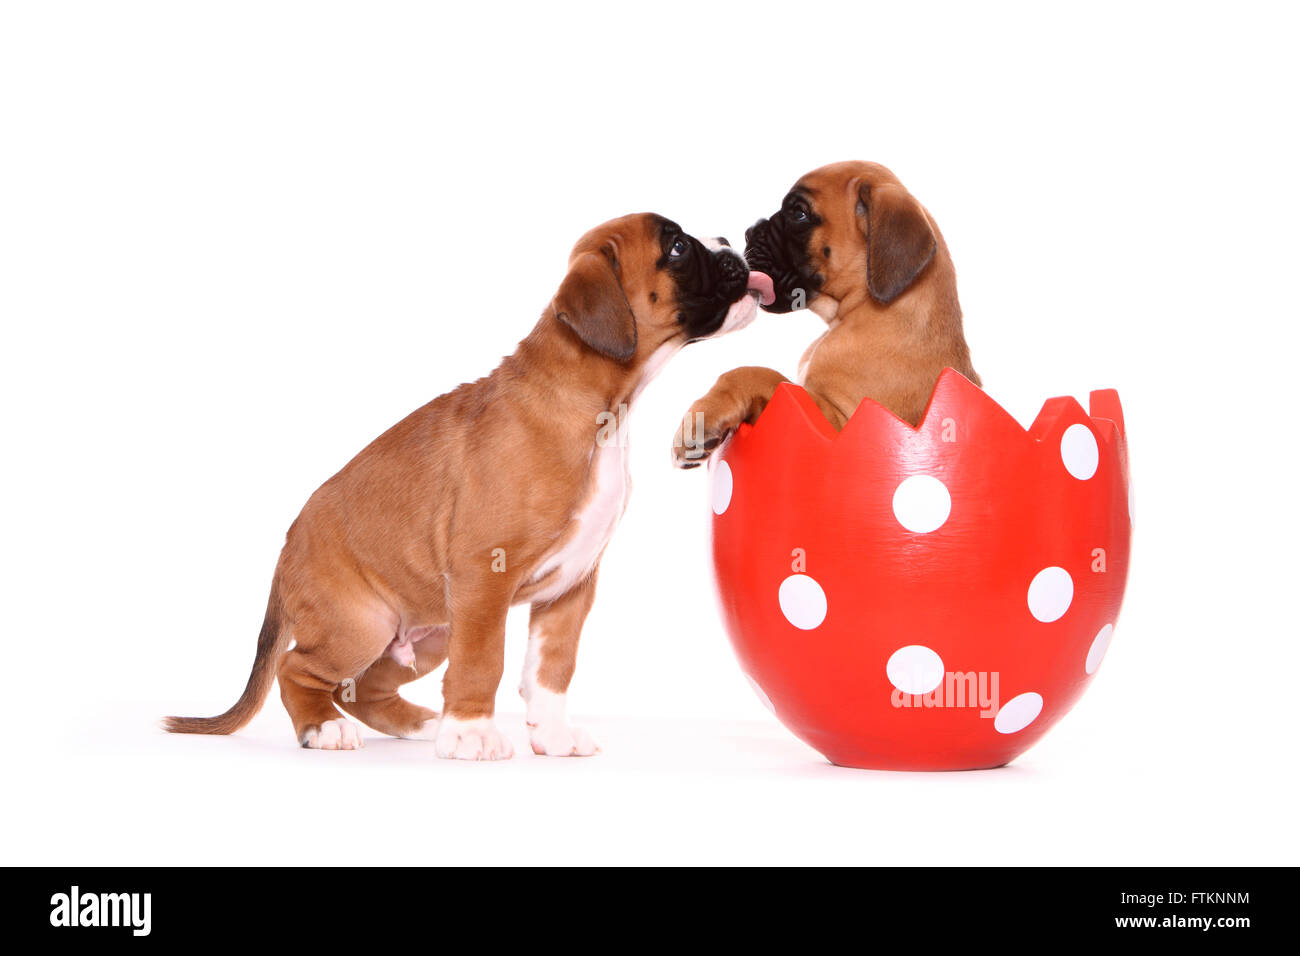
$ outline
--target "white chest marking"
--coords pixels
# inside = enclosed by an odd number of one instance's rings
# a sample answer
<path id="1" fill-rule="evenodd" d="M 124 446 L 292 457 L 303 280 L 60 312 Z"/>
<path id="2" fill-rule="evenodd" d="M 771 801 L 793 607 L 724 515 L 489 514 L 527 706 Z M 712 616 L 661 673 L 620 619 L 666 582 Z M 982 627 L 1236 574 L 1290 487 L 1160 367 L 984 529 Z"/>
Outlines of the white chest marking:
<path id="1" fill-rule="evenodd" d="M 591 469 L 591 488 L 587 500 L 572 516 L 571 521 L 577 524 L 559 549 L 546 557 L 533 578 L 538 581 L 553 575 L 554 579 L 533 601 L 546 602 L 565 593 L 590 573 L 611 537 L 626 507 L 630 494 L 630 480 L 627 440 L 627 423 L 625 418 L 605 443 L 594 446 Z"/>
<path id="2" fill-rule="evenodd" d="M 611 537 L 630 497 L 629 439 L 629 407 L 623 406 L 617 411 L 617 431 L 611 435 L 608 428 L 602 429 L 592 453 L 591 466 L 591 488 L 588 498 L 570 519 L 578 524 L 576 531 L 572 531 L 559 549 L 544 558 L 531 580 L 536 583 L 554 574 L 554 580 L 532 600 L 538 604 L 560 597 L 590 573 Z M 681 347 L 681 342 L 673 341 L 660 346 L 647 360 L 630 400 L 635 399 Z"/>

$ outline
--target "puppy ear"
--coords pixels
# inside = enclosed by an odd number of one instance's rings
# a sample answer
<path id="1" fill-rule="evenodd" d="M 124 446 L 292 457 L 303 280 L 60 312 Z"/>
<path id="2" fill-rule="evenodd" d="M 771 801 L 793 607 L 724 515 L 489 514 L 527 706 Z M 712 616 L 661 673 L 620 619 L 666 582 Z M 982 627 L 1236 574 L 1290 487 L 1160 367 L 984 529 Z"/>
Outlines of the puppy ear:
<path id="1" fill-rule="evenodd" d="M 905 291 L 936 254 L 937 243 L 935 235 L 921 206 L 903 187 L 893 184 L 859 187 L 858 218 L 868 243 L 868 290 L 877 301 L 888 304 Z"/>
<path id="2" fill-rule="evenodd" d="M 555 317 L 571 328 L 585 344 L 601 354 L 621 362 L 626 362 L 634 355 L 637 343 L 637 330 L 633 312 L 615 273 L 612 257 L 596 252 L 587 252 L 575 259 L 552 301 Z"/>

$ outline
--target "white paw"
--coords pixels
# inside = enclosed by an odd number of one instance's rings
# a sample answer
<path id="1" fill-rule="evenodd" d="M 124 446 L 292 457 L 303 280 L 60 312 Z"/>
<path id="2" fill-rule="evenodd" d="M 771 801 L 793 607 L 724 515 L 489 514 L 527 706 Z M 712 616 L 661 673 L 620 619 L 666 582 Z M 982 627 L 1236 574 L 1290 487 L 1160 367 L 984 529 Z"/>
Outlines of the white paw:
<path id="1" fill-rule="evenodd" d="M 554 721 L 539 724 L 530 728 L 530 741 L 533 752 L 538 755 L 563 756 L 590 756 L 599 752 L 600 748 L 592 736 L 585 729 L 570 726 L 565 721 Z"/>
<path id="2" fill-rule="evenodd" d="M 438 757 L 465 760 L 504 760 L 513 756 L 513 745 L 497 729 L 491 718 L 461 719 L 445 715 L 438 724 L 435 736 L 435 752 Z"/>
<path id="3" fill-rule="evenodd" d="M 339 718 L 326 721 L 318 728 L 308 729 L 301 742 L 303 747 L 311 749 L 332 750 L 357 750 L 363 746 L 359 730 L 356 724 L 343 718 Z"/>

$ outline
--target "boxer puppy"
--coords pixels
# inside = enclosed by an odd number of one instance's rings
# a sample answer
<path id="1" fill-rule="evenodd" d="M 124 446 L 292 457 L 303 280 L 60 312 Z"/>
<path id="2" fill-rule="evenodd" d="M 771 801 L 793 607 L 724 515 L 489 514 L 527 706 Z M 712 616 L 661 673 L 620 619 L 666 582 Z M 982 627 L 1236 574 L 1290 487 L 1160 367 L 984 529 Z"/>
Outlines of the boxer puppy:
<path id="1" fill-rule="evenodd" d="M 863 399 L 872 398 L 915 427 L 919 423 L 941 371 L 950 366 L 980 385 L 964 338 L 954 268 L 942 235 L 932 217 L 887 168 L 871 162 L 842 162 L 820 168 L 799 179 L 773 217 L 758 220 L 746 233 L 746 257 L 751 267 L 773 277 L 775 301 L 766 311 L 784 313 L 807 306 L 830 327 L 801 357 L 798 380 L 832 424 L 840 430 Z M 723 374 L 708 394 L 692 405 L 674 439 L 673 456 L 678 467 L 696 467 L 741 423 L 754 421 L 785 377 L 772 369 L 746 366 Z"/>
<path id="2" fill-rule="evenodd" d="M 588 734 L 568 724 L 564 705 L 581 628 L 595 595 L 597 564 L 629 497 L 626 409 L 666 361 L 686 343 L 738 328 L 753 320 L 759 297 L 772 302 L 771 279 L 749 271 L 740 255 L 721 244 L 709 248 L 663 217 L 643 213 L 614 220 L 587 232 L 572 250 L 567 274 L 531 334 L 490 375 L 435 399 L 384 433 L 314 493 L 288 532 L 274 577 L 250 678 L 238 702 L 217 718 L 166 718 L 167 731 L 228 735 L 259 711 L 275 676 L 301 746 L 344 751 L 362 745 L 358 730 L 337 708 L 384 733 L 403 737 L 431 731 L 439 758 L 508 759 L 513 747 L 493 723 L 495 693 L 502 675 L 506 613 L 511 604 L 532 605 L 523 687 L 532 749 L 540 755 L 589 755 L 599 749 Z M 402 699 L 397 689 L 446 661 L 443 716 Z"/>

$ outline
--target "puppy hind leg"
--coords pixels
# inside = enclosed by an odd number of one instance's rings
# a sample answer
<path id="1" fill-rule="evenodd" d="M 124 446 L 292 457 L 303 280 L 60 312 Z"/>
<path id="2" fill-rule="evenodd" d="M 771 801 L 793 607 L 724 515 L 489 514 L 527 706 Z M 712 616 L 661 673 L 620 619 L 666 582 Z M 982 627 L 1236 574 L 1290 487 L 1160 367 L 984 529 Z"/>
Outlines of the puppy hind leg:
<path id="1" fill-rule="evenodd" d="M 295 734 L 301 746 L 312 749 L 357 749 L 360 745 L 360 738 L 354 725 L 342 718 L 332 702 L 331 695 L 340 680 L 319 676 L 310 655 L 294 649 L 287 653 L 281 663 L 278 674 L 282 700 L 292 720 Z"/>
<path id="2" fill-rule="evenodd" d="M 292 628 L 296 646 L 283 656 L 278 672 L 282 701 L 292 720 L 295 734 L 301 746 L 312 749 L 343 750 L 359 749 L 362 745 L 360 733 L 356 725 L 340 716 L 332 697 L 341 684 L 361 673 L 382 651 L 392 636 L 379 618 L 365 620 L 353 610 L 335 607 L 310 609 L 294 616 Z"/>
<path id="3" fill-rule="evenodd" d="M 431 709 L 411 703 L 400 696 L 398 689 L 401 685 L 424 676 L 439 667 L 447 658 L 449 628 L 440 627 L 404 646 L 415 666 L 407 666 L 394 655 L 385 654 L 353 683 L 344 682 L 334 693 L 334 700 L 343 710 L 377 731 L 393 736 L 406 737 L 429 735 L 440 715 Z"/>

